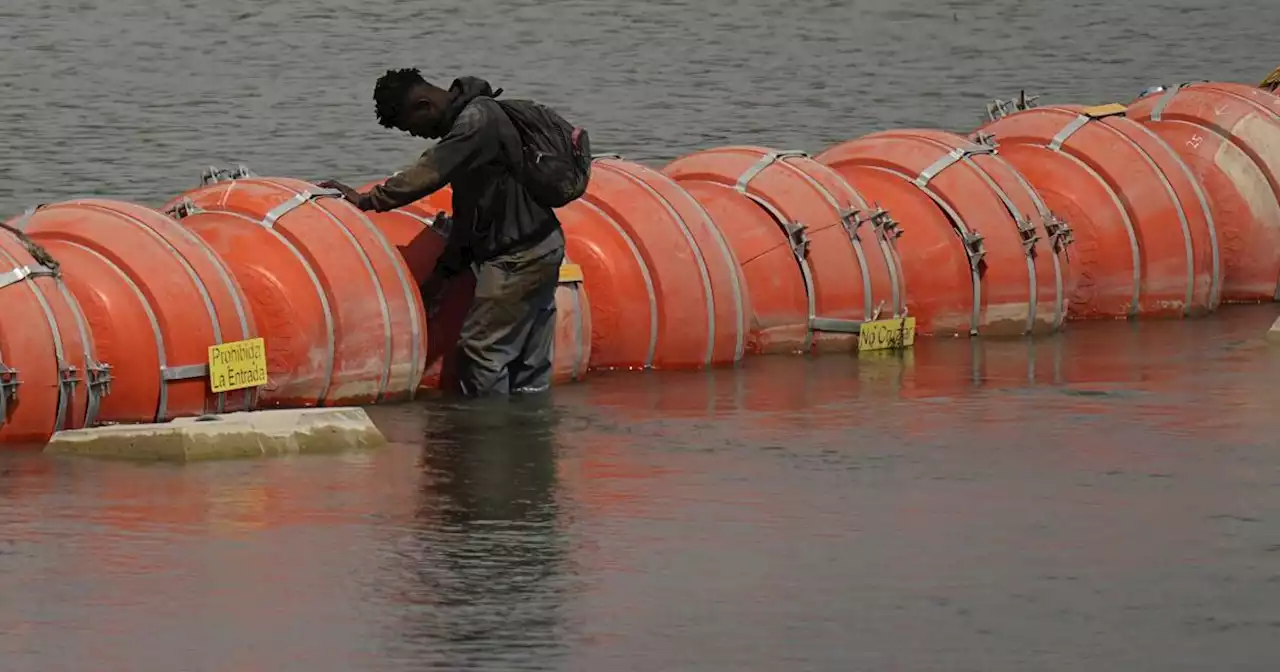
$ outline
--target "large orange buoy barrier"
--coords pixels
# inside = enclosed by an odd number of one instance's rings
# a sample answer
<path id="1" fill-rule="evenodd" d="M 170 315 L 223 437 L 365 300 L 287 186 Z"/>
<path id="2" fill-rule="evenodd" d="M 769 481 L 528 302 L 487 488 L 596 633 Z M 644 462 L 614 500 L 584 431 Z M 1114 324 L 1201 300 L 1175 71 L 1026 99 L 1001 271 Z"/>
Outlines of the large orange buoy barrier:
<path id="1" fill-rule="evenodd" d="M 1204 186 L 1217 225 L 1222 258 L 1222 299 L 1228 302 L 1270 301 L 1280 296 L 1280 157 L 1275 150 L 1280 144 L 1280 98 L 1251 86 L 1217 83 L 1187 83 L 1148 95 L 1128 105 L 1127 116 L 1148 126 L 1177 152 Z"/>
<path id="2" fill-rule="evenodd" d="M 296 179 L 252 177 L 242 174 L 206 176 L 206 184 L 169 203 L 165 208 L 211 245 L 224 258 L 248 296 L 266 344 L 269 382 L 262 391 L 263 405 L 301 407 L 376 403 L 411 398 L 417 389 L 425 359 L 427 330 L 422 300 L 405 262 L 380 230 L 363 213 L 333 193 Z"/>
<path id="3" fill-rule="evenodd" d="M 1123 116 L 1123 106 L 1082 107 L 1065 105 L 1029 108 L 998 119 L 979 129 L 1053 206 L 1080 218 L 1080 237 L 1089 241 L 1081 246 L 1081 269 L 1076 283 L 1108 297 L 1094 302 L 1089 308 L 1095 315 L 1192 315 L 1216 309 L 1220 295 L 1220 263 L 1215 223 L 1199 182 L 1175 152 L 1149 129 Z M 1111 254 L 1121 226 L 1129 240 L 1130 261 L 1117 268 L 1103 265 L 1121 263 L 1122 256 Z M 1128 301 L 1115 302 L 1116 280 L 1131 271 Z M 1077 164 L 1077 170 L 1058 170 L 1061 161 L 1042 161 L 1045 153 L 1061 153 Z M 1094 245 L 1110 244 L 1105 259 L 1093 255 Z M 1014 146 L 1032 145 L 1041 151 L 1016 151 Z M 1080 297 L 1088 305 L 1091 296 Z"/>
<path id="4" fill-rule="evenodd" d="M 93 335 L 78 302 L 60 277 L 60 264 L 41 245 L 15 230 L 0 229 L 0 304 L 3 318 L 0 322 L 0 444 L 41 445 L 56 431 L 85 427 L 96 423 L 104 396 L 109 392 L 110 368 L 98 359 Z"/>
<path id="5" fill-rule="evenodd" d="M 1065 244 L 1064 230 L 1027 182 L 996 155 L 991 147 L 942 131 L 912 129 L 879 132 L 834 146 L 817 157 L 877 202 L 887 204 L 903 224 L 905 232 L 900 243 L 908 294 L 921 333 L 1008 335 L 1055 331 L 1063 322 L 1066 309 L 1062 254 Z M 909 213 L 920 220 L 903 219 Z"/>
<path id="6" fill-rule="evenodd" d="M 754 146 L 735 146 L 702 151 L 676 159 L 663 170 L 704 205 L 729 242 L 741 264 L 752 308 L 752 352 L 764 352 L 851 349 L 856 341 L 856 326 L 862 321 L 901 314 L 905 295 L 893 220 L 884 211 L 876 210 L 838 174 L 800 152 L 782 152 Z"/>
<path id="7" fill-rule="evenodd" d="M 111 394 L 101 401 L 98 422 L 152 422 L 205 413 L 250 410 L 256 406 L 256 388 L 222 393 L 211 393 L 208 382 L 208 346 L 257 337 L 255 322 L 243 294 L 222 260 L 200 239 L 163 214 L 143 206 L 110 200 L 86 199 L 43 205 L 10 222 L 26 232 L 60 262 L 64 281 L 81 306 L 101 358 L 113 366 Z"/>
<path id="8" fill-rule="evenodd" d="M 1280 301 L 1280 99 L 1264 88 L 1222 82 L 1196 82 L 1151 90 L 1129 105 L 1037 105 L 1026 98 L 988 106 L 989 123 L 967 135 L 932 129 L 891 129 L 839 143 L 816 155 L 739 144 L 684 154 L 658 171 L 613 155 L 596 156 L 587 193 L 556 211 L 565 232 L 566 254 L 557 291 L 553 381 L 578 381 L 591 369 L 709 369 L 738 362 L 747 354 L 855 350 L 868 322 L 910 316 L 921 335 L 1015 336 L 1056 332 L 1070 319 L 1199 316 L 1226 302 Z M 454 195 L 448 187 L 394 211 L 364 213 L 334 192 L 297 179 L 256 177 L 242 168 L 206 171 L 200 186 L 157 210 L 109 200 L 76 200 L 31 209 L 0 233 L 0 445 L 43 441 L 58 430 L 108 422 L 137 422 L 254 408 L 377 403 L 408 399 L 423 388 L 451 387 L 456 378 L 456 344 L 474 297 L 475 276 L 469 268 L 450 281 L 429 317 L 421 293 L 448 241 Z M 269 381 L 263 388 L 213 394 L 206 378 L 208 346 L 260 336 L 266 339 Z M 857 375 L 906 395 L 928 393 L 937 365 L 910 379 L 861 358 Z M 1013 381 L 1023 368 L 974 355 L 971 373 L 938 379 L 962 387 L 966 377 Z M 665 396 L 667 408 L 713 404 L 686 390 Z M 1026 361 L 1031 378 L 1039 377 L 1039 355 Z M 876 325 L 884 335 L 909 319 Z M 944 352 L 925 348 L 918 363 Z"/>
<path id="9" fill-rule="evenodd" d="M 747 297 L 736 258 L 707 212 L 685 191 L 658 172 L 618 158 L 602 157 L 596 159 L 587 193 L 558 212 L 565 232 L 567 255 L 581 266 L 592 304 L 592 368 L 698 368 L 737 361 L 745 350 Z"/>

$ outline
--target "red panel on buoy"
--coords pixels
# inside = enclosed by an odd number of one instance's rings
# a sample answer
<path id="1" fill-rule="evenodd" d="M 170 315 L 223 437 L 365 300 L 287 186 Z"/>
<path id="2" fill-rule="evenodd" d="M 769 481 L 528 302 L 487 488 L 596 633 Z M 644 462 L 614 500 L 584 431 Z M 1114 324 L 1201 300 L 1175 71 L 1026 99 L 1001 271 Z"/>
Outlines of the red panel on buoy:
<path id="1" fill-rule="evenodd" d="M 253 178 L 220 181 L 197 188 L 165 207 L 170 210 L 187 200 L 193 208 L 189 213 L 178 212 L 184 223 L 218 249 L 249 294 L 266 342 L 270 383 L 263 393 L 264 406 L 302 406 L 366 404 L 410 398 L 417 389 L 425 358 L 427 329 L 421 299 L 407 266 L 379 228 L 354 206 L 307 183 L 290 178 Z"/>
<path id="2" fill-rule="evenodd" d="M 1151 128 L 1173 148 L 1203 184 L 1218 231 L 1222 260 L 1222 300 L 1229 302 L 1272 301 L 1280 291 L 1276 284 L 1280 276 L 1280 156 L 1276 150 L 1280 143 L 1280 96 L 1238 83 L 1189 83 L 1145 96 L 1129 105 L 1126 116 Z"/>
<path id="3" fill-rule="evenodd" d="M 697 368 L 736 361 L 743 349 L 744 307 L 741 283 L 732 255 L 705 211 L 667 178 L 642 166 L 613 158 L 596 159 L 587 194 L 559 211 L 566 235 L 568 255 L 582 267 L 594 311 L 592 322 L 594 338 L 592 368 Z"/>
<path id="4" fill-rule="evenodd" d="M 1080 106 L 1053 106 L 1019 111 L 982 128 L 982 132 L 991 134 L 1001 150 L 1012 145 L 1034 145 L 1067 154 L 1096 175 L 1113 195 L 1103 199 L 1096 188 L 1074 195 L 1077 209 L 1090 213 L 1103 213 L 1118 206 L 1122 211 L 1120 220 L 1132 233 L 1130 253 L 1139 271 L 1136 302 L 1125 307 L 1128 314 L 1161 315 L 1188 315 L 1216 308 L 1218 291 L 1216 232 L 1199 184 L 1176 154 L 1148 129 L 1121 116 L 1103 116 Z M 1030 154 L 1009 153 L 1008 158 L 1038 190 L 1049 191 L 1061 176 L 1028 158 Z M 1115 225 L 1116 217 L 1100 216 L 1093 224 Z M 1108 269 L 1100 275 L 1118 278 L 1122 269 Z M 1082 260 L 1084 266 L 1100 263 L 1095 260 Z M 1086 192 L 1098 200 L 1082 201 Z M 1115 238 L 1114 231 L 1097 237 Z"/>
<path id="5" fill-rule="evenodd" d="M 708 200 L 703 204 L 713 214 L 728 207 L 742 211 L 744 207 L 725 205 L 741 197 L 765 212 L 768 218 L 724 216 L 715 219 L 741 261 L 755 310 L 754 327 L 769 330 L 768 336 L 756 331 L 756 347 L 767 350 L 850 349 L 856 344 L 855 324 L 876 316 L 887 317 L 900 313 L 904 294 L 892 232 L 879 228 L 892 220 L 875 212 L 863 197 L 838 174 L 799 152 L 781 152 L 754 146 L 734 146 L 703 151 L 681 157 L 663 170 L 694 195 Z M 785 307 L 796 300 L 793 274 L 783 269 L 798 266 L 801 309 L 798 323 L 779 323 L 779 316 L 765 306 L 795 315 Z M 719 185 L 718 190 L 696 185 Z"/>
<path id="6" fill-rule="evenodd" d="M 251 410 L 257 403 L 257 388 L 212 394 L 208 380 L 208 348 L 212 345 L 255 338 L 259 333 L 244 294 L 221 258 L 199 238 L 164 214 L 143 206 L 110 200 L 87 199 L 45 205 L 20 222 L 21 227 L 60 261 L 66 284 L 81 306 L 102 359 L 112 365 L 112 392 L 103 401 L 98 419 L 104 422 L 154 422 L 209 413 Z"/>
<path id="7" fill-rule="evenodd" d="M 0 328 L 0 446 L 12 449 L 39 449 L 57 431 L 84 427 L 97 421 L 100 402 L 105 391 L 105 369 L 100 364 L 91 331 L 76 299 L 56 273 L 62 270 L 41 263 L 31 254 L 49 253 L 33 241 L 23 241 L 8 231 L 0 230 L 0 303 L 4 308 Z"/>
<path id="8" fill-rule="evenodd" d="M 1054 330 L 1063 318 L 1055 269 L 1055 253 L 1051 245 L 1046 216 L 1037 203 L 1038 196 L 1006 164 L 991 155 L 991 148 L 942 131 L 910 129 L 875 133 L 837 145 L 819 155 L 818 160 L 850 178 L 871 200 L 895 200 L 923 217 L 928 224 L 917 237 L 913 226 L 905 226 L 900 243 L 908 290 L 919 306 L 918 320 L 928 325 L 922 333 L 980 333 L 988 335 L 1013 335 Z M 940 221 L 918 198 L 902 193 L 903 189 L 917 189 L 929 198 L 948 224 L 949 232 L 939 228 Z M 968 299 L 956 295 L 957 272 L 961 263 L 968 267 Z M 963 304 L 968 304 L 968 324 L 960 320 Z M 946 299 L 922 298 L 936 294 Z"/>

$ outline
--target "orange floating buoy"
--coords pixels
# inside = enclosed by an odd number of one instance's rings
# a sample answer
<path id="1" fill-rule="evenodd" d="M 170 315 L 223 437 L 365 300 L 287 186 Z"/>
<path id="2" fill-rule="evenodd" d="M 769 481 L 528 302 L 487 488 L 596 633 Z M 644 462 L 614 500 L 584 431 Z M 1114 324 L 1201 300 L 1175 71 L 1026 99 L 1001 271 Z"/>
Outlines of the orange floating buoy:
<path id="1" fill-rule="evenodd" d="M 631 237 L 619 223 L 589 200 L 580 198 L 557 210 L 566 237 L 566 255 L 580 265 L 593 298 L 591 309 L 592 338 L 590 369 L 645 368 L 654 361 L 659 339 L 660 316 L 652 273 Z"/>
<path id="2" fill-rule="evenodd" d="M 1220 265 L 1215 223 L 1199 182 L 1173 150 L 1152 131 L 1124 116 L 1124 106 L 1110 105 L 1090 108 L 1079 106 L 1045 106 L 1016 112 L 983 126 L 981 133 L 991 136 L 1002 154 L 1051 202 L 1073 201 L 1064 211 L 1088 213 L 1080 238 L 1117 240 L 1116 223 L 1121 222 L 1129 238 L 1131 279 L 1129 300 L 1118 307 L 1108 300 L 1108 310 L 1122 309 L 1121 315 L 1192 315 L 1216 309 L 1220 295 Z M 1014 146 L 1029 145 L 1065 155 L 1082 168 L 1067 173 L 1055 172 L 1052 167 L 1059 164 L 1040 161 L 1045 152 L 1013 151 Z M 1103 267 L 1100 258 L 1081 259 L 1082 274 L 1114 281 L 1123 274 L 1123 269 Z M 1106 187 L 1084 186 L 1086 174 Z M 1110 282 L 1099 293 L 1112 294 L 1116 288 Z M 1092 245 L 1082 246 L 1082 256 L 1089 256 Z M 1065 174 L 1074 180 L 1069 189 L 1063 182 Z M 1119 262 L 1118 255 L 1108 255 L 1108 262 Z M 1110 228 L 1084 232 L 1088 226 Z M 1102 308 L 1097 304 L 1085 313 Z"/>
<path id="3" fill-rule="evenodd" d="M 4 305 L 4 320 L 0 321 L 0 447 L 40 449 L 56 431 L 81 428 L 97 423 L 103 397 L 109 392 L 110 368 L 99 361 L 93 335 L 77 301 L 60 277 L 59 261 L 35 241 L 11 230 L 0 229 L 0 305 Z"/>
<path id="4" fill-rule="evenodd" d="M 80 305 L 102 359 L 112 364 L 112 394 L 102 400 L 97 419 L 102 422 L 163 422 L 174 418 L 253 409 L 257 405 L 257 387 L 214 394 L 207 383 L 209 346 L 255 338 L 259 334 L 245 297 L 221 258 L 201 240 L 165 215 L 141 205 L 101 199 L 84 199 L 51 204 L 34 209 L 13 222 L 58 259 L 68 289 Z"/>
<path id="5" fill-rule="evenodd" d="M 752 352 L 765 352 L 852 349 L 857 341 L 857 325 L 867 320 L 901 314 L 906 299 L 901 263 L 895 248 L 896 224 L 885 211 L 872 207 L 843 177 L 800 152 L 786 152 L 751 146 L 734 146 L 702 151 L 679 158 L 663 171 L 703 204 L 723 233 L 741 264 L 752 306 Z"/>
<path id="6" fill-rule="evenodd" d="M 1186 83 L 1142 97 L 1129 105 L 1126 116 L 1145 125 L 1166 141 L 1185 162 L 1204 187 L 1217 227 L 1222 260 L 1222 300 L 1228 302 L 1256 302 L 1280 299 L 1280 158 L 1273 149 L 1280 145 L 1280 97 L 1253 87 L 1235 83 Z"/>
<path id="7" fill-rule="evenodd" d="M 431 230 L 439 213 L 452 214 L 452 189 L 447 186 L 418 201 L 390 211 L 365 213 L 399 251 L 419 287 L 428 278 L 443 248 L 444 238 L 439 232 Z M 363 186 L 359 191 L 366 191 L 386 180 L 379 180 Z M 428 331 L 432 327 L 429 320 Z"/>
<path id="8" fill-rule="evenodd" d="M 713 221 L 700 204 L 662 174 L 616 157 L 598 157 L 594 163 L 592 179 L 586 195 L 558 211 L 565 231 L 568 256 L 581 266 L 592 300 L 592 368 L 696 368 L 737 362 L 745 350 L 746 300 L 736 258 Z"/>
<path id="9" fill-rule="evenodd" d="M 165 208 L 220 253 L 248 295 L 267 347 L 269 383 L 262 392 L 264 406 L 299 407 L 367 404 L 411 398 L 417 390 L 425 359 L 427 331 L 422 300 L 409 269 L 383 233 L 364 214 L 332 192 L 296 179 L 251 177 L 244 173 L 204 179 L 205 184 L 172 201 Z"/>
<path id="10" fill-rule="evenodd" d="M 1027 181 L 995 155 L 992 147 L 942 131 L 910 129 L 878 132 L 833 146 L 817 157 L 878 203 L 888 204 L 897 217 L 912 224 L 899 242 L 909 294 L 908 304 L 917 318 L 917 331 L 927 334 L 1019 335 L 1059 329 L 1066 316 L 1066 292 L 1061 255 L 1067 240 L 1066 231 Z"/>

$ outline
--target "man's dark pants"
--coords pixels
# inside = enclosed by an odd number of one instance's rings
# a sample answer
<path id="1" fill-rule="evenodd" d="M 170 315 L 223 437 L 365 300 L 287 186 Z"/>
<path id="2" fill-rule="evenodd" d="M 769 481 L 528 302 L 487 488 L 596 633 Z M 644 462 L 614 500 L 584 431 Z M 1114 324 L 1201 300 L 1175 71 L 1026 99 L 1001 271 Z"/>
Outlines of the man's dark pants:
<path id="1" fill-rule="evenodd" d="M 463 325 L 458 345 L 458 375 L 460 391 L 467 396 L 537 392 L 550 387 L 556 318 L 555 294 L 565 250 L 563 234 L 558 228 L 543 241 L 526 250 L 499 256 L 477 265 L 475 298 Z"/>

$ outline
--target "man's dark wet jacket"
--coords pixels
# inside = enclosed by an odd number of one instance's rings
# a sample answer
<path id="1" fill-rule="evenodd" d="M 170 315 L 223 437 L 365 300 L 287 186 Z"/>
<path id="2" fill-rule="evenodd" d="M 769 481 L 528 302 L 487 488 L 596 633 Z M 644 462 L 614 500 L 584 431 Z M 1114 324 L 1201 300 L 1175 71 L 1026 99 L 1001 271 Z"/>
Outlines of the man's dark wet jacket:
<path id="1" fill-rule="evenodd" d="M 521 155 L 521 143 L 515 128 L 493 97 L 494 93 L 489 83 L 476 77 L 460 77 L 453 82 L 451 90 L 455 95 L 442 121 L 443 138 L 420 157 L 417 163 L 362 196 L 361 208 L 382 211 L 401 207 L 452 183 L 453 192 L 453 230 L 439 264 L 445 278 L 454 275 L 472 262 L 481 263 L 498 255 L 521 251 L 539 243 L 560 226 L 554 211 L 537 204 L 514 177 L 513 168 Z"/>

